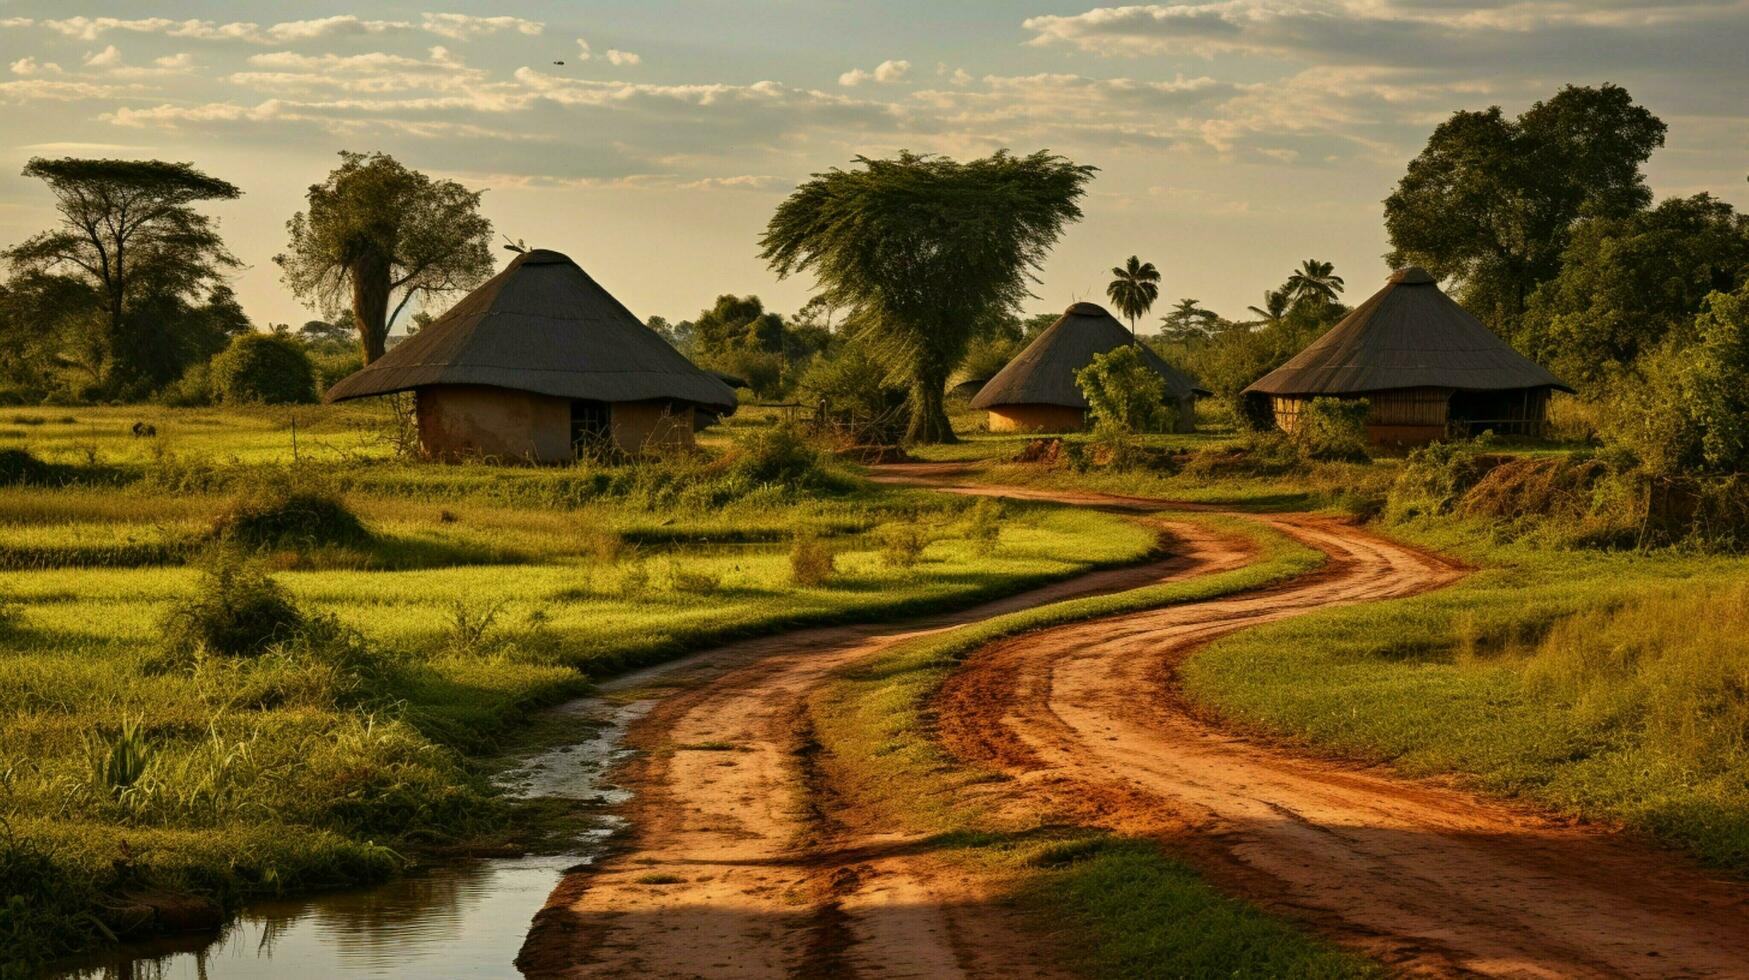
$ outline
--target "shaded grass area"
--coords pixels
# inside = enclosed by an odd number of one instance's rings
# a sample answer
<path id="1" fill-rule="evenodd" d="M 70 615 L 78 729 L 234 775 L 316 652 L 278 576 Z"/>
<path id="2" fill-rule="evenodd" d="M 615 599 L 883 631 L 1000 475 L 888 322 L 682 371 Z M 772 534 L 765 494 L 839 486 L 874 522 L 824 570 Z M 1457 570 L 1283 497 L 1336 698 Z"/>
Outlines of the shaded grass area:
<path id="1" fill-rule="evenodd" d="M 1398 526 L 1399 536 L 1485 566 L 1461 584 L 1425 596 L 1330 611 L 1228 636 L 1189 660 L 1181 672 L 1188 695 L 1233 723 L 1345 757 L 1384 762 L 1410 774 L 1460 774 L 1479 790 L 1524 799 L 1571 815 L 1623 824 L 1739 874 L 1749 872 L 1749 596 L 1749 559 L 1672 552 L 1630 553 L 1559 551 L 1495 544 L 1488 526 L 1446 520 Z"/>
<path id="2" fill-rule="evenodd" d="M 1011 895 L 1031 909 L 1073 966 L 1097 976 L 1370 976 L 1379 973 L 1368 961 L 1347 954 L 1237 900 L 1226 898 L 1150 842 L 1118 838 L 1094 830 L 1045 826 L 998 815 L 966 799 L 966 788 L 993 778 L 946 755 L 930 735 L 929 702 L 961 658 L 997 639 L 1078 620 L 1201 600 L 1279 581 L 1317 568 L 1323 557 L 1268 528 L 1216 516 L 1176 516 L 1251 537 L 1262 548 L 1259 561 L 1244 569 L 1113 594 L 1064 601 L 987 620 L 940 636 L 916 639 L 847 669 L 817 693 L 809 709 L 822 750 L 817 760 L 836 788 L 850 798 L 879 808 L 884 826 L 933 835 L 930 842 L 998 879 Z"/>

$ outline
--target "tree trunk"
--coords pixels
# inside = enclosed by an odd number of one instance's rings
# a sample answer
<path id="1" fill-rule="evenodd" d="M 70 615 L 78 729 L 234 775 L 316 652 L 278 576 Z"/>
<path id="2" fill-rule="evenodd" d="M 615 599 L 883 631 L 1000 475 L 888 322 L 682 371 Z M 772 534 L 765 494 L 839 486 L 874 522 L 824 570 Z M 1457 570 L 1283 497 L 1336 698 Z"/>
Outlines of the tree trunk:
<path id="1" fill-rule="evenodd" d="M 932 373 L 913 382 L 910 394 L 911 416 L 905 439 L 908 444 L 948 444 L 958 442 L 945 411 L 945 377 Z"/>
<path id="2" fill-rule="evenodd" d="M 357 258 L 350 267 L 354 319 L 358 330 L 363 363 L 368 365 L 382 356 L 386 349 L 387 313 L 391 291 L 390 264 L 386 258 L 373 253 Z"/>

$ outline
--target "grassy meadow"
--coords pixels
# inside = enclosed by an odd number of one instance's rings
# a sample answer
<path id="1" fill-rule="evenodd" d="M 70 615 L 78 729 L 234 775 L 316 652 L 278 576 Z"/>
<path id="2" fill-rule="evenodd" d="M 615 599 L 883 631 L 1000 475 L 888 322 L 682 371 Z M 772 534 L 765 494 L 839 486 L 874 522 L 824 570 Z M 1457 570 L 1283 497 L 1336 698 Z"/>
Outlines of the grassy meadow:
<path id="1" fill-rule="evenodd" d="M 1115 516 L 1055 508 L 956 500 L 920 491 L 875 487 L 758 424 L 706 454 L 623 467 L 521 468 L 413 465 L 393 458 L 378 420 L 359 410 L 299 409 L 295 459 L 288 412 L 104 409 L 15 424 L 0 446 L 16 476 L 0 495 L 0 891 L 22 897 L 0 911 L 0 948 L 44 955 L 146 927 L 171 895 L 230 903 L 250 895 L 356 883 L 390 874 L 422 856 L 494 846 L 509 832 L 509 809 L 489 790 L 482 761 L 536 709 L 581 692 L 593 678 L 737 637 L 813 623 L 898 617 L 977 600 L 1150 552 L 1154 533 Z M 291 609 L 299 625 L 241 656 L 187 649 L 177 625 L 201 610 L 245 608 L 211 572 L 244 552 L 239 579 Z M 338 500 L 341 516 L 314 510 L 281 527 L 279 505 Z M 157 428 L 155 437 L 132 434 L 142 417 Z"/>

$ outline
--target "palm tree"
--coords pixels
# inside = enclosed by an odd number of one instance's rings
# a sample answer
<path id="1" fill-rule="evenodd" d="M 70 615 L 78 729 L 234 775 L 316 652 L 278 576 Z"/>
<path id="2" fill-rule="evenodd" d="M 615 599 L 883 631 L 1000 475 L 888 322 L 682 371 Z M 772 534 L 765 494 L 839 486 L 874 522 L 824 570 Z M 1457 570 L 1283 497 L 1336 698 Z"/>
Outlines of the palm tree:
<path id="1" fill-rule="evenodd" d="M 1162 279 L 1154 264 L 1141 262 L 1137 256 L 1131 255 L 1124 266 L 1112 268 L 1114 278 L 1107 287 L 1107 296 L 1132 325 L 1132 342 L 1136 334 L 1136 320 L 1147 313 L 1158 296 L 1158 284 Z"/>
<path id="2" fill-rule="evenodd" d="M 1219 321 L 1219 315 L 1200 306 L 1199 301 L 1193 298 L 1184 298 L 1161 320 L 1169 336 L 1179 340 L 1188 340 L 1201 336 L 1207 336 Z"/>
<path id="3" fill-rule="evenodd" d="M 1344 280 L 1333 273 L 1333 263 L 1312 259 L 1303 260 L 1301 267 L 1290 275 L 1285 286 L 1292 302 L 1310 301 L 1319 306 L 1335 303 L 1345 287 Z"/>
<path id="4" fill-rule="evenodd" d="M 1290 304 L 1290 297 L 1286 288 L 1278 290 L 1266 290 L 1263 307 L 1249 306 L 1248 310 L 1263 319 L 1272 323 L 1281 319 L 1286 313 Z"/>

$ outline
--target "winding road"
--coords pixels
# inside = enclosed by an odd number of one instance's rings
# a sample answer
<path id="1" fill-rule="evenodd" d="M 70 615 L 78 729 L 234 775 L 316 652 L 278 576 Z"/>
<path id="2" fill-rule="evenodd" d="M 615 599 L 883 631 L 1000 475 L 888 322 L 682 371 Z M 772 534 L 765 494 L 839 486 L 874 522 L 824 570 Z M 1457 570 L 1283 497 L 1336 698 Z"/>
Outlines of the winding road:
<path id="1" fill-rule="evenodd" d="M 975 652 L 944 686 L 935 705 L 941 744 L 967 763 L 1013 775 L 977 788 L 994 805 L 1160 840 L 1227 889 L 1310 925 L 1403 971 L 1440 975 L 1561 976 L 1749 976 L 1749 888 L 1708 878 L 1679 857 L 1431 783 L 1321 760 L 1222 732 L 1190 710 L 1177 691 L 1173 666 L 1197 646 L 1230 631 L 1339 605 L 1408 596 L 1456 581 L 1460 566 L 1321 515 L 1234 515 L 1270 525 L 1329 556 L 1322 570 L 1269 589 L 1024 634 Z M 606 685 L 603 698 L 656 697 L 655 707 L 628 734 L 638 754 L 621 781 L 634 792 L 624 849 L 599 866 L 567 875 L 536 919 L 517 963 L 529 976 L 1049 976 L 1055 956 L 977 874 L 888 829 L 824 775 L 806 713 L 807 697 L 836 670 L 906 639 L 1052 601 L 1239 568 L 1253 557 L 1248 541 L 1169 519 L 1169 503 L 1108 495 L 952 485 L 952 467 L 890 466 L 878 479 L 1129 510 L 1161 526 L 1170 558 L 1133 568 L 1103 571 L 950 615 L 895 625 L 808 630 L 726 646 Z"/>

